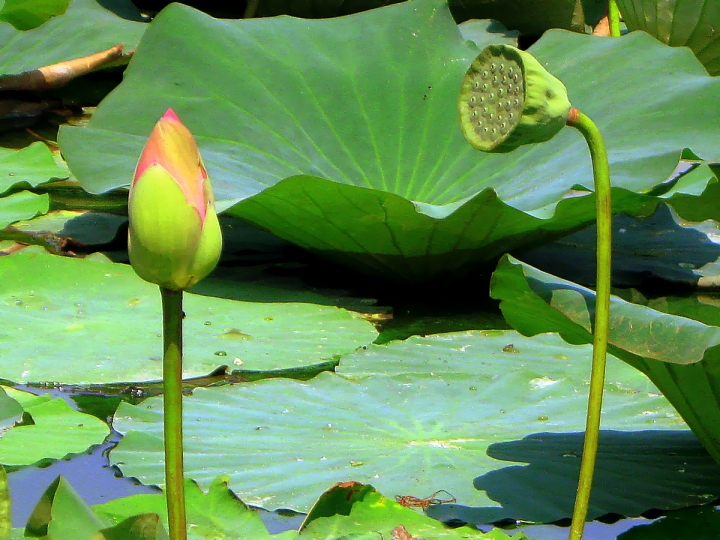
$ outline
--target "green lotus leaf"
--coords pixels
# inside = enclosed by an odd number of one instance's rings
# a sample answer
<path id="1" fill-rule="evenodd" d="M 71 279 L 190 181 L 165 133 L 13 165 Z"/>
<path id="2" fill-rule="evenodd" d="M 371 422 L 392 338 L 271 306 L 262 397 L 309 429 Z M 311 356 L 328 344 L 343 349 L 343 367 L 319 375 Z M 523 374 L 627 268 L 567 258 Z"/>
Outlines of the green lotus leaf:
<path id="1" fill-rule="evenodd" d="M 458 499 L 453 511 L 471 512 L 473 523 L 487 523 L 509 517 L 546 522 L 568 517 L 572 513 L 586 409 L 592 347 L 568 345 L 552 333 L 530 339 L 511 331 L 475 331 L 432 336 L 370 347 L 342 358 L 338 374 L 324 373 L 305 383 L 279 378 L 230 387 L 199 389 L 185 399 L 185 474 L 205 487 L 219 474 L 229 474 L 233 490 L 247 503 L 269 508 L 309 510 L 318 495 L 340 479 L 374 484 L 385 496 L 412 495 L 421 499 L 443 488 Z M 674 508 L 708 501 L 703 495 L 717 492 L 718 467 L 647 377 L 631 367 L 611 357 L 603 423 L 604 431 L 598 467 L 603 473 L 596 486 L 590 513 L 596 517 L 611 511 L 632 516 L 651 508 Z M 138 406 L 120 404 L 112 425 L 125 436 L 109 457 L 124 473 L 148 484 L 163 484 L 162 400 L 152 397 Z M 625 480 L 629 475 L 639 480 L 631 490 Z M 509 466 L 507 461 L 528 462 L 531 466 Z"/>
<path id="2" fill-rule="evenodd" d="M 4 227 L 18 221 L 32 218 L 45 213 L 49 210 L 50 200 L 48 194 L 37 195 L 27 191 L 24 191 L 0 198 L 0 228 Z"/>
<path id="3" fill-rule="evenodd" d="M 3 351 L 0 366 L 4 377 L 19 382 L 56 381 L 71 384 L 103 383 L 158 380 L 162 378 L 162 350 L 160 302 L 158 288 L 141 281 L 127 265 L 22 252 L 0 258 L 0 322 L 0 345 Z M 233 369 L 257 371 L 296 368 L 327 362 L 374 340 L 377 333 L 371 324 L 341 309 L 310 304 L 243 302 L 186 294 L 184 307 L 186 339 L 183 375 L 189 377 L 206 375 L 222 365 L 230 365 Z"/>
<path id="4" fill-rule="evenodd" d="M 90 540 L 168 540 L 168 534 L 162 526 L 160 522 L 160 518 L 158 514 L 141 514 L 132 516 L 117 525 L 103 529 L 91 537 Z M 192 534 L 188 537 L 192 538 Z"/>
<path id="5" fill-rule="evenodd" d="M 36 186 L 54 179 L 68 178 L 68 172 L 55 163 L 52 154 L 46 145 L 41 142 L 36 142 L 21 150 L 12 150 L 0 147 L 0 197 L 14 191 Z"/>
<path id="6" fill-rule="evenodd" d="M 217 477 L 211 482 L 207 493 L 203 492 L 197 484 L 190 480 L 185 480 L 186 492 L 186 505 L 188 521 L 193 538 L 271 538 L 258 512 L 250 509 L 230 491 L 226 477 Z M 118 499 L 91 507 L 95 514 L 117 524 L 135 515 L 153 513 L 160 516 L 160 520 L 167 528 L 167 508 L 164 494 L 141 494 Z"/>
<path id="7" fill-rule="evenodd" d="M 32 218 L 49 210 L 49 198 L 47 194 L 35 194 L 22 190 L 39 185 L 54 179 L 67 178 L 67 171 L 55 163 L 51 153 L 45 144 L 41 142 L 36 142 L 21 150 L 13 150 L 0 148 L 0 229 L 16 221 Z"/>
<path id="8" fill-rule="evenodd" d="M 25 530 L 25 535 L 30 538 L 36 537 L 61 538 L 65 540 L 87 540 L 95 533 L 105 526 L 105 522 L 95 516 L 91 510 L 69 483 L 60 475 L 46 489 L 29 518 Z"/>
<path id="9" fill-rule="evenodd" d="M 712 0 L 669 0 L 661 2 L 654 0 L 616 0 L 624 21 L 630 31 L 641 30 L 672 46 L 685 46 L 690 48 L 697 56 L 711 75 L 720 75 L 720 5 Z"/>
<path id="10" fill-rule="evenodd" d="M 446 6 L 439 0 L 416 0 L 346 17 L 315 21 L 286 18 L 221 21 L 175 3 L 159 14 L 145 35 L 121 85 L 100 106 L 87 127 L 63 127 L 58 138 L 72 171 L 86 189 L 97 194 L 128 183 L 152 123 L 171 105 L 197 138 L 218 199 L 218 207 L 293 242 L 364 271 L 404 280 L 420 281 L 496 259 L 506 250 L 533 245 L 594 221 L 593 194 L 577 187 L 593 185 L 590 160 L 579 134 L 567 129 L 549 142 L 499 156 L 484 156 L 467 145 L 459 128 L 455 106 L 462 77 L 479 50 L 461 36 Z M 710 78 L 690 52 L 668 47 L 638 32 L 615 41 L 551 30 L 530 51 L 567 86 L 571 101 L 595 120 L 606 137 L 613 175 L 615 211 L 639 211 L 635 193 L 648 193 L 670 176 L 686 146 L 708 160 L 720 155 L 716 143 L 720 82 Z M 703 192 L 707 179 L 692 187 L 696 195 Z"/>
<path id="11" fill-rule="evenodd" d="M 53 17 L 64 13 L 68 6 L 70 0 L 5 0 L 0 13 L 0 20 L 11 23 L 15 28 L 22 30 L 28 30 L 41 25 Z"/>
<path id="12" fill-rule="evenodd" d="M 0 74 L 16 74 L 48 65 L 96 53 L 122 43 L 128 51 L 136 46 L 147 24 L 139 22 L 141 18 L 139 12 L 129 0 L 72 0 L 64 14 L 53 18 L 35 29 L 24 31 L 18 30 L 10 24 L 0 22 Z"/>
<path id="13" fill-rule="evenodd" d="M 322 495 L 318 502 L 328 495 L 336 504 L 325 509 L 324 515 L 313 515 L 317 505 L 311 511 L 301 529 L 301 536 L 307 536 L 311 538 L 337 538 L 370 532 L 376 537 L 380 536 L 397 537 L 392 533 L 399 525 L 403 525 L 408 533 L 417 538 L 425 538 L 455 540 L 466 539 L 491 539 L 495 540 L 510 539 L 508 535 L 497 529 L 487 534 L 469 526 L 457 528 L 447 528 L 439 522 L 403 506 L 394 500 L 383 496 L 371 486 L 358 484 L 364 488 L 358 494 L 356 482 L 338 484 Z M 515 540 L 528 540 L 521 532 L 511 537 Z M 342 500 L 341 495 L 347 496 L 347 500 Z"/>
<path id="14" fill-rule="evenodd" d="M 705 321 L 689 318 L 708 311 L 715 312 L 715 308 L 672 304 L 667 313 L 658 310 L 663 304 L 655 302 L 652 307 L 634 304 L 613 296 L 610 309 L 609 351 L 646 374 L 666 396 L 716 460 L 720 463 L 720 405 L 713 390 L 719 383 L 717 366 L 720 361 L 720 329 L 717 317 L 712 315 Z M 506 319 L 514 328 L 527 335 L 557 330 L 569 343 L 591 343 L 590 323 L 594 310 L 594 292 L 573 283 L 540 271 L 509 256 L 501 261 L 493 277 L 491 296 L 501 300 L 501 308 Z"/>

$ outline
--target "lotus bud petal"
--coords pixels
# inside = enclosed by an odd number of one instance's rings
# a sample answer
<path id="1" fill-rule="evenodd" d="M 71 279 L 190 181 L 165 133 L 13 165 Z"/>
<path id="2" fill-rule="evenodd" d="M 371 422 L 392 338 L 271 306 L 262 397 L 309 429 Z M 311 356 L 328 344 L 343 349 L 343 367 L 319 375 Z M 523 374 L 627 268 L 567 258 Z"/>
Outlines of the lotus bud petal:
<path id="1" fill-rule="evenodd" d="M 141 155 L 131 186 L 128 205 L 129 217 L 129 233 L 128 246 L 130 261 L 136 273 L 144 280 L 172 290 L 186 290 L 212 271 L 218 262 L 222 247 L 222 236 L 214 205 L 212 188 L 193 136 L 172 110 L 168 110 L 152 130 Z"/>
<path id="2" fill-rule="evenodd" d="M 487 152 L 508 152 L 522 145 L 547 141 L 557 134 L 566 124 L 571 105 L 564 84 L 553 76 L 530 54 L 508 45 L 490 45 L 483 50 L 473 62 L 463 80 L 458 104 L 462 131 L 468 142 L 477 149 Z"/>

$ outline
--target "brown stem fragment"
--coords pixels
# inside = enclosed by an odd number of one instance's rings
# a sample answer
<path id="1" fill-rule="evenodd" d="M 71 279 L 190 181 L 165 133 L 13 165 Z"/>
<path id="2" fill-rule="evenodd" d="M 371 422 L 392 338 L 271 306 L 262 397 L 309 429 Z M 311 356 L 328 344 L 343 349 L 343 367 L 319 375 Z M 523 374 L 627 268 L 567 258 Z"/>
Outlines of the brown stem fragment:
<path id="1" fill-rule="evenodd" d="M 63 86 L 75 78 L 101 68 L 106 67 L 111 63 L 131 56 L 133 52 L 123 55 L 123 45 L 117 45 L 106 50 L 87 56 L 66 61 L 17 74 L 0 76 L 0 91 L 17 90 L 39 91 Z"/>

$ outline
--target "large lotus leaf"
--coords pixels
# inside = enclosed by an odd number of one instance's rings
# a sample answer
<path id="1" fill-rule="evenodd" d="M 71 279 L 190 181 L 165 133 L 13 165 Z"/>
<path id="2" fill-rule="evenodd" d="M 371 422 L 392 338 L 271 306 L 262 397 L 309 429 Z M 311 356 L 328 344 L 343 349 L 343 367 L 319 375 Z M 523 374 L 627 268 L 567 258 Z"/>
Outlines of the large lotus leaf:
<path id="1" fill-rule="evenodd" d="M 76 384 L 158 380 L 162 378 L 161 318 L 158 288 L 137 278 L 130 266 L 32 253 L 18 253 L 0 259 L 0 337 L 3 351 L 0 367 L 4 377 L 20 382 L 53 381 Z M 183 375 L 187 377 L 205 375 L 224 364 L 251 370 L 265 370 L 305 366 L 331 360 L 334 356 L 350 352 L 372 341 L 378 335 L 371 324 L 339 308 L 296 303 L 265 303 L 243 302 L 185 294 L 185 352 Z"/>
<path id="2" fill-rule="evenodd" d="M 0 22 L 0 74 L 15 74 L 63 61 L 86 56 L 123 43 L 128 51 L 135 47 L 147 25 L 140 22 L 140 14 L 129 0 L 72 0 L 67 10 L 63 15 L 55 17 L 37 28 L 25 31 L 18 30 L 8 23 Z"/>
<path id="3" fill-rule="evenodd" d="M 31 420 L 4 431 L 0 439 L 0 463 L 5 465 L 22 466 L 38 462 L 44 459 L 60 459 L 68 454 L 82 452 L 93 445 L 102 443 L 110 431 L 106 423 L 93 416 L 73 410 L 62 398 L 52 398 L 48 395 L 37 397 L 29 393 L 11 390 L 11 397 L 2 392 L 3 406 L 4 410 L 12 406 L 8 402 L 18 403 Z"/>
<path id="4" fill-rule="evenodd" d="M 720 75 L 720 4 L 712 0 L 616 0 L 628 30 L 641 30 L 672 46 L 688 46 L 712 75 Z"/>
<path id="5" fill-rule="evenodd" d="M 26 30 L 34 28 L 42 24 L 53 17 L 64 13 L 69 4 L 69 0 L 5 0 L 0 11 L 0 20 L 8 22 L 20 30 Z"/>
<path id="6" fill-rule="evenodd" d="M 715 459 L 720 463 L 720 404 L 715 389 L 720 387 L 719 373 L 720 351 L 720 328 L 686 317 L 635 304 L 613 297 L 610 310 L 611 323 L 608 348 L 612 353 L 648 375 L 678 411 Z M 514 328 L 527 335 L 557 330 L 570 343 L 588 343 L 592 342 L 591 323 L 594 311 L 594 292 L 578 285 L 543 272 L 509 257 L 501 261 L 493 277 L 491 295 L 501 300 L 501 308 L 506 319 Z"/>
<path id="7" fill-rule="evenodd" d="M 589 155 L 580 134 L 567 129 L 550 142 L 502 155 L 479 154 L 466 143 L 458 126 L 456 102 L 461 79 L 478 49 L 463 39 L 442 0 L 415 0 L 347 17 L 315 21 L 286 18 L 221 21 L 175 3 L 159 14 L 144 37 L 122 83 L 100 106 L 87 127 L 62 127 L 58 140 L 73 172 L 88 191 L 101 192 L 129 183 L 144 141 L 158 117 L 171 105 L 196 135 L 218 196 L 219 207 L 306 248 L 330 254 L 360 270 L 422 281 L 443 272 L 494 259 L 509 249 L 531 245 L 594 221 L 591 191 L 576 191 L 577 186 L 593 187 Z M 631 193 L 647 192 L 670 176 L 686 146 L 705 159 L 720 157 L 716 142 L 720 87 L 689 52 L 668 47 L 641 33 L 612 40 L 551 30 L 531 50 L 568 88 L 573 103 L 592 117 L 606 136 L 615 187 L 615 211 L 637 211 L 638 201 Z M 707 178 L 696 187 L 697 194 L 703 191 Z"/>
<path id="8" fill-rule="evenodd" d="M 186 475 L 206 486 L 217 474 L 229 473 L 233 488 L 245 502 L 269 508 L 289 507 L 307 511 L 319 493 L 335 481 L 352 480 L 374 484 L 386 496 L 405 495 L 424 497 L 444 488 L 462 505 L 474 507 L 473 519 L 480 523 L 511 517 L 546 522 L 569 516 L 572 510 L 584 426 L 591 351 L 589 346 L 570 346 L 551 333 L 531 339 L 512 331 L 478 331 L 417 338 L 375 347 L 343 357 L 340 375 L 324 373 L 307 382 L 277 379 L 229 387 L 198 389 L 184 401 Z M 591 516 L 614 512 L 635 515 L 651 507 L 669 508 L 705 502 L 704 494 L 717 492 L 720 470 L 689 431 L 684 430 L 684 424 L 645 376 L 611 357 L 603 428 L 624 431 L 604 433 L 600 463 L 603 479 L 596 481 Z M 126 435 L 109 457 L 124 473 L 151 484 L 163 484 L 162 398 L 150 398 L 138 406 L 120 404 L 113 426 Z M 533 467 L 514 467 L 512 497 L 504 497 L 509 484 L 504 475 L 489 477 L 506 469 L 507 452 L 491 450 L 500 443 L 521 447 L 515 460 L 533 462 Z M 536 438 L 529 454 L 525 450 L 527 437 Z M 638 480 L 631 490 L 626 482 L 628 475 Z"/>

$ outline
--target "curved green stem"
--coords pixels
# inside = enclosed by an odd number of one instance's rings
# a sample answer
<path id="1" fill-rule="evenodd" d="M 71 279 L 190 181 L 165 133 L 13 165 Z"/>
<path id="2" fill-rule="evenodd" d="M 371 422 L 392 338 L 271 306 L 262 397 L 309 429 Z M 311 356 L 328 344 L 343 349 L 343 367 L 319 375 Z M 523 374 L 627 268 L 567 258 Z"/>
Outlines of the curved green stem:
<path id="1" fill-rule="evenodd" d="M 182 423 L 182 321 L 183 317 L 182 304 L 182 292 L 160 287 L 162 300 L 164 352 L 163 361 L 164 444 L 165 454 L 165 488 L 168 510 L 170 540 L 186 540 L 187 534 L 184 489 Z"/>
<path id="2" fill-rule="evenodd" d="M 610 36 L 615 37 L 620 37 L 620 13 L 617 4 L 617 0 L 609 0 L 608 11 L 608 19 L 610 31 Z"/>
<path id="3" fill-rule="evenodd" d="M 598 446 L 609 326 L 609 314 L 611 278 L 611 188 L 608 159 L 605 144 L 597 127 L 591 119 L 578 110 L 572 108 L 567 124 L 579 130 L 586 140 L 591 154 L 593 169 L 596 200 L 597 242 L 596 285 L 596 296 L 593 343 L 593 356 L 584 444 L 580 470 L 580 474 L 570 533 L 569 540 L 581 540 L 587 515 Z"/>

